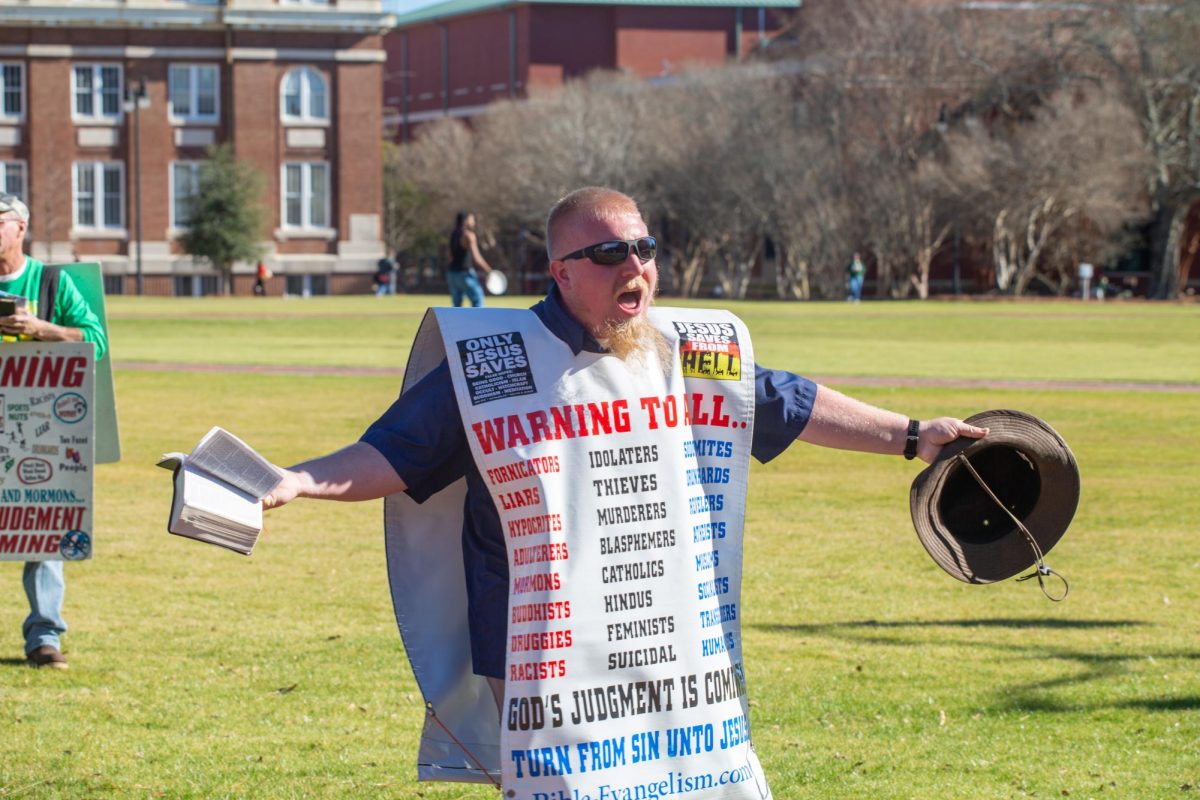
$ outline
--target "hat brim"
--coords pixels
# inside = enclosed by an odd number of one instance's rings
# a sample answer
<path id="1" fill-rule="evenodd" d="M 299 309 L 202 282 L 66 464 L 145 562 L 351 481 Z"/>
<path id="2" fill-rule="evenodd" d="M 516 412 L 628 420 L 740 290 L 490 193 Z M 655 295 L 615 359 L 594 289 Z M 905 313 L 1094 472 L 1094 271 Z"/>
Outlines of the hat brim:
<path id="1" fill-rule="evenodd" d="M 1045 422 L 1021 411 L 991 410 L 967 418 L 966 423 L 990 429 L 985 439 L 961 438 L 943 447 L 936 461 L 916 476 L 910 491 L 910 510 L 918 538 L 936 563 L 952 576 L 967 583 L 991 583 L 1009 578 L 1037 563 L 1035 552 L 1017 525 L 980 487 L 957 456 L 963 454 L 1005 506 L 1021 521 L 1045 554 L 1065 534 L 1078 505 L 1080 486 L 1079 466 L 1064 439 Z"/>

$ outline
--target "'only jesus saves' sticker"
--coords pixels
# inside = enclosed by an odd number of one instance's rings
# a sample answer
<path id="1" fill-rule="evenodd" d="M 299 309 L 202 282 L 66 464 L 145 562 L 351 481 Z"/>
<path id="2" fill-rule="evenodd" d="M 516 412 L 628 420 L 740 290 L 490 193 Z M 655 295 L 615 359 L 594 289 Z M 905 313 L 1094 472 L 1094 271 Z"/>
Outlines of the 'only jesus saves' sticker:
<path id="1" fill-rule="evenodd" d="M 457 348 L 470 396 L 473 405 L 536 392 L 527 351 L 520 332 L 513 331 L 456 341 Z"/>

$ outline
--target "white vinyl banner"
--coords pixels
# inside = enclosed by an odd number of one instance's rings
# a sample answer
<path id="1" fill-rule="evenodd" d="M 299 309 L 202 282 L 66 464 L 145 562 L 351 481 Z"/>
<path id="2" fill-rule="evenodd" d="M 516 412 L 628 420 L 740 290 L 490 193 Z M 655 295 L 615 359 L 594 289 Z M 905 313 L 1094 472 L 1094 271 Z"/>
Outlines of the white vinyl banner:
<path id="1" fill-rule="evenodd" d="M 662 365 L 655 354 L 624 361 L 608 354 L 573 353 L 528 310 L 439 310 L 435 312 L 473 456 L 496 504 L 507 545 L 510 573 L 505 697 L 498 754 L 505 796 L 527 800 L 596 800 L 677 796 L 709 799 L 769 798 L 769 790 L 751 744 L 740 632 L 741 538 L 754 409 L 753 361 L 747 329 L 729 313 L 697 309 L 656 309 L 650 318 L 671 346 L 671 364 Z"/>
<path id="2" fill-rule="evenodd" d="M 81 560 L 91 558 L 94 451 L 94 346 L 90 343 L 55 343 L 32 342 L 0 344 L 0 560 L 36 561 L 45 560 Z"/>

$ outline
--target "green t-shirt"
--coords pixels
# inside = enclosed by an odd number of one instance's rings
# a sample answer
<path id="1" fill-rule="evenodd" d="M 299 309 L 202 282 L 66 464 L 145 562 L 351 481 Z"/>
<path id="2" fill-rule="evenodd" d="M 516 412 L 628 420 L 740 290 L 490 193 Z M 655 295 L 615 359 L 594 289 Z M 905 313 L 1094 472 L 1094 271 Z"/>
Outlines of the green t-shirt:
<path id="1" fill-rule="evenodd" d="M 84 341 L 95 343 L 95 360 L 100 361 L 107 349 L 107 338 L 97 316 L 87 303 L 66 272 L 60 272 L 55 307 L 49 321 L 57 325 L 80 329 Z M 39 260 L 27 257 L 24 268 L 14 276 L 0 276 L 0 291 L 28 298 L 30 313 L 37 317 L 41 282 L 44 266 Z M 31 340 L 31 337 L 23 336 L 0 335 L 0 341 Z"/>

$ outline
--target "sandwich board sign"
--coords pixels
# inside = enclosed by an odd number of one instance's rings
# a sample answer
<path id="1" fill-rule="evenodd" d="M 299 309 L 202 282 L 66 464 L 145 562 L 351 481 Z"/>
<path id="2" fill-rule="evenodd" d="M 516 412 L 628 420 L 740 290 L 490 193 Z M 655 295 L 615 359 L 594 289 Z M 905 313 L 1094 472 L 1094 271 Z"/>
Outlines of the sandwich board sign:
<path id="1" fill-rule="evenodd" d="M 91 343 L 10 342 L 0 347 L 0 561 L 83 560 L 92 556 L 95 442 L 94 347 Z"/>

